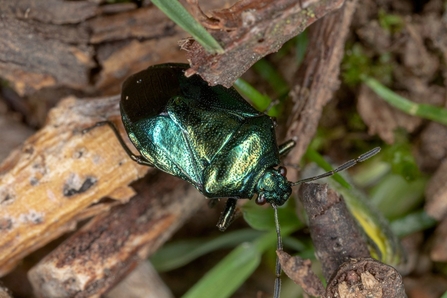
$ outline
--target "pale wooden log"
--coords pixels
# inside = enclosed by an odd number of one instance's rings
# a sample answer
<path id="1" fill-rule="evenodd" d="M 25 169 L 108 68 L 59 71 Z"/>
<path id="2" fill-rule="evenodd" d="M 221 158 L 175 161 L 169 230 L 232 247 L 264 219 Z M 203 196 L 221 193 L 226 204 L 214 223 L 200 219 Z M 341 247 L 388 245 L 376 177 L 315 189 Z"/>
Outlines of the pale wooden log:
<path id="1" fill-rule="evenodd" d="M 83 135 L 82 130 L 105 118 L 118 115 L 118 97 L 103 98 L 98 100 L 82 100 L 72 97 L 64 100 L 50 112 L 46 126 L 32 136 L 19 148 L 14 151 L 0 166 L 0 275 L 4 275 L 10 270 L 26 255 L 68 231 L 74 229 L 77 221 L 93 214 L 107 210 L 110 206 L 106 203 L 89 210 L 89 206 L 105 197 L 112 197 L 119 200 L 126 201 L 135 193 L 126 187 L 133 181 L 144 175 L 149 169 L 133 162 L 126 154 L 108 127 L 98 127 Z"/>

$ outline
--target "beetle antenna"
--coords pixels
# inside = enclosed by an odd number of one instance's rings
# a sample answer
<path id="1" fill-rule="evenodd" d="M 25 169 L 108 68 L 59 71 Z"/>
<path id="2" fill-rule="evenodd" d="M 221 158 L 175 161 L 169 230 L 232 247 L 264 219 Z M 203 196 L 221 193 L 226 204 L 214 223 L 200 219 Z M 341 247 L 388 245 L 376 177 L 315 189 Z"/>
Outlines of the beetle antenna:
<path id="1" fill-rule="evenodd" d="M 329 171 L 320 175 L 303 179 L 296 182 L 291 183 L 291 186 L 294 186 L 303 183 L 317 180 L 331 176 L 338 172 L 340 172 L 349 168 L 359 163 L 364 161 L 377 154 L 381 150 L 380 146 L 375 148 L 361 155 L 355 159 L 350 160 L 346 162 L 334 170 Z"/>
<path id="2" fill-rule="evenodd" d="M 274 286 L 274 292 L 273 296 L 274 298 L 278 298 L 280 297 L 281 285 L 281 270 L 282 272 L 280 261 L 279 263 L 279 258 L 277 255 L 276 260 L 276 276 Z M 274 210 L 274 214 L 276 230 L 277 238 L 277 250 L 278 250 L 282 251 L 283 249 L 282 239 L 281 235 L 279 222 L 278 218 L 278 214 L 277 207 L 275 203 L 271 204 Z"/>

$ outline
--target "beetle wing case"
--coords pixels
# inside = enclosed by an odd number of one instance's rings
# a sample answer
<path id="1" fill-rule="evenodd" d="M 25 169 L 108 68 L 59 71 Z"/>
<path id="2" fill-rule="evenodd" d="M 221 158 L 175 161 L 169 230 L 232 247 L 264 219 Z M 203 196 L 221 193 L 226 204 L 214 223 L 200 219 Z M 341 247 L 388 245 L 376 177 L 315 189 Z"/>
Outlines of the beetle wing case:
<path id="1" fill-rule="evenodd" d="M 141 154 L 156 167 L 163 171 L 181 178 L 191 183 L 208 198 L 226 197 L 251 198 L 258 180 L 266 168 L 276 166 L 279 162 L 278 147 L 276 143 L 273 121 L 269 117 L 253 108 L 232 88 L 228 89 L 221 86 L 211 87 L 197 75 L 186 78 L 184 72 L 189 66 L 185 64 L 165 64 L 153 66 L 133 75 L 124 82 L 120 105 L 123 122 L 130 139 Z"/>

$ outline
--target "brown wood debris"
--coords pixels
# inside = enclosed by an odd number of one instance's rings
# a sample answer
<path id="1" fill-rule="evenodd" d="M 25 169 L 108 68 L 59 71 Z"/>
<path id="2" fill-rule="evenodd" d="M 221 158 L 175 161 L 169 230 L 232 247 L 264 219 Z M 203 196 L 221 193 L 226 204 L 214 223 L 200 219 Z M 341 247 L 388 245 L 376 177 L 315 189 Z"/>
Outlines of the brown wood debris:
<path id="1" fill-rule="evenodd" d="M 50 114 L 46 126 L 28 139 L 22 146 L 14 151 L 0 166 L 0 229 L 2 233 L 0 240 L 0 274 L 3 275 L 26 255 L 66 232 L 75 228 L 76 221 L 98 212 L 103 212 L 109 208 L 108 204 L 95 206 L 89 211 L 89 207 L 104 197 L 111 197 L 125 202 L 135 193 L 126 188 L 131 182 L 144 175 L 149 169 L 133 162 L 122 149 L 111 130 L 104 127 L 98 127 L 83 135 L 82 130 L 94 124 L 101 117 L 116 116 L 117 112 L 118 97 L 97 99 L 92 101 L 80 100 L 72 97 L 64 100 Z"/>
<path id="2" fill-rule="evenodd" d="M 163 244 L 182 223 L 197 211 L 199 207 L 205 203 L 201 194 L 191 185 L 172 176 L 162 173 L 157 173 L 155 177 L 151 176 L 141 180 L 134 186 L 138 194 L 126 204 L 114 207 L 110 212 L 104 213 L 96 217 L 38 263 L 28 274 L 36 295 L 40 297 L 98 297 L 108 290 Z"/>
<path id="3" fill-rule="evenodd" d="M 258 1 L 244 0 L 237 3 L 230 8 L 212 12 L 208 19 L 202 21 L 212 35 L 224 49 L 225 53 L 218 55 L 210 55 L 196 42 L 185 42 L 182 46 L 188 53 L 191 68 L 187 71 L 187 75 L 198 74 L 212 85 L 219 84 L 228 87 L 257 61 L 268 54 L 275 52 L 288 40 L 302 32 L 309 25 L 330 12 L 343 6 L 344 0 L 326 0 L 322 1 L 312 0 L 297 1 L 293 0 L 280 0 Z"/>
<path id="4" fill-rule="evenodd" d="M 2 9 L 0 27 L 0 75 L 21 95 L 30 95 L 41 89 L 62 87 L 81 90 L 87 94 L 117 94 L 121 86 L 116 81 L 122 81 L 129 75 L 156 63 L 185 61 L 185 54 L 181 52 L 177 45 L 177 41 L 188 36 L 153 5 L 137 9 L 135 4 L 127 3 L 118 3 L 110 5 L 100 5 L 99 1 L 67 1 L 51 0 L 42 2 L 34 0 L 0 0 Z"/>
<path id="5" fill-rule="evenodd" d="M 349 298 L 407 298 L 405 291 L 402 278 L 398 271 L 392 267 L 371 258 L 359 258 L 357 259 L 352 259 L 341 265 L 328 283 L 325 297 L 330 298 L 334 297 Z"/>
<path id="6" fill-rule="evenodd" d="M 288 128 L 284 140 L 292 139 L 296 141 L 296 146 L 292 152 L 286 157 L 285 164 L 295 165 L 299 163 L 316 131 L 321 115 L 323 108 L 332 98 L 334 93 L 338 88 L 340 83 L 338 79 L 340 69 L 340 65 L 344 52 L 344 46 L 349 30 L 353 14 L 357 5 L 357 1 L 348 1 L 342 8 L 328 15 L 309 28 L 309 43 L 308 48 L 312 50 L 306 52 L 306 55 L 296 73 L 292 88 L 290 94 L 291 100 L 289 117 L 284 126 Z M 289 179 L 293 181 L 297 179 L 291 170 Z"/>
<path id="7" fill-rule="evenodd" d="M 299 199 L 303 206 L 308 218 L 308 224 L 310 232 L 315 248 L 315 253 L 322 265 L 325 278 L 329 281 L 332 276 L 342 264 L 351 258 L 365 258 L 370 256 L 365 236 L 363 234 L 361 229 L 349 211 L 344 201 L 343 197 L 339 196 L 336 192 L 329 188 L 327 184 L 303 183 L 300 187 L 298 193 Z"/>
<path id="8" fill-rule="evenodd" d="M 307 294 L 313 297 L 324 297 L 325 289 L 321 281 L 317 275 L 312 271 L 311 266 L 311 261 L 307 259 L 305 260 L 297 256 L 289 256 L 286 252 L 277 250 L 277 254 L 281 264 L 282 269 L 287 276 L 293 281 L 297 284 L 300 285 Z"/>

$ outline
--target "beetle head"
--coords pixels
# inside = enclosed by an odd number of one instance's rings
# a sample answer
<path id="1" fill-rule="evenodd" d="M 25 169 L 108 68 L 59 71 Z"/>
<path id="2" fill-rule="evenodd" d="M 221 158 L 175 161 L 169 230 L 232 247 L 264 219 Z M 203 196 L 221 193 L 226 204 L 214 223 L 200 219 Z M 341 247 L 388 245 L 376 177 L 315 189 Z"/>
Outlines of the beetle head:
<path id="1" fill-rule="evenodd" d="M 277 169 L 271 168 L 266 170 L 264 174 L 260 179 L 257 184 L 256 189 L 258 196 L 256 200 L 256 203 L 261 205 L 265 203 L 274 203 L 278 206 L 282 205 L 286 202 L 290 195 L 292 191 L 290 183 L 287 181 L 285 168 L 280 167 Z"/>

